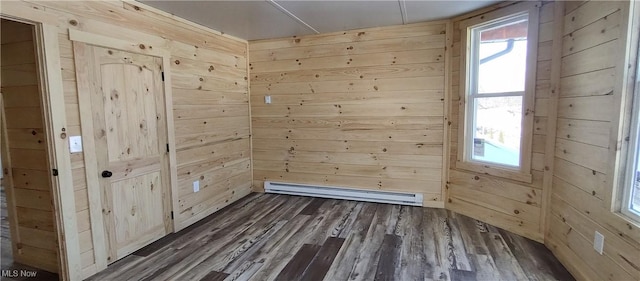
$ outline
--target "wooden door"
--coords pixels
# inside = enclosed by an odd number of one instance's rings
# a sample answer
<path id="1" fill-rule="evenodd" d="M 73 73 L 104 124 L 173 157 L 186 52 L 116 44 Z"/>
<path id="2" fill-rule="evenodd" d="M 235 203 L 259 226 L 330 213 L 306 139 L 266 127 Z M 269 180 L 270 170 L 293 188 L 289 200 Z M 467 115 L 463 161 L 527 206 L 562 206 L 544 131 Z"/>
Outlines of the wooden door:
<path id="1" fill-rule="evenodd" d="M 107 255 L 107 262 L 111 263 L 164 236 L 171 231 L 171 206 L 169 180 L 168 150 L 162 72 L 162 58 L 88 45 L 81 43 L 83 52 L 76 53 L 77 63 L 86 65 L 88 83 L 90 87 L 89 93 L 78 93 L 90 95 L 91 121 L 82 119 L 83 127 L 85 122 L 92 122 L 95 145 L 95 151 L 85 151 L 85 161 L 90 161 L 94 152 L 98 175 Z"/>

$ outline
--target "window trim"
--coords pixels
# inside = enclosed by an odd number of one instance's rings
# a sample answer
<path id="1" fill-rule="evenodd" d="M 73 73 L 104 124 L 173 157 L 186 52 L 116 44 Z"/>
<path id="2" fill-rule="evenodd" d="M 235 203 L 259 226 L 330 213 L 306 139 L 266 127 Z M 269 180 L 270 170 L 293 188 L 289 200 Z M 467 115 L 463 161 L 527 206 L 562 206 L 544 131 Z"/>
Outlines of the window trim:
<path id="1" fill-rule="evenodd" d="M 532 183 L 531 166 L 536 82 L 538 35 L 540 2 L 534 2 L 522 2 L 464 20 L 460 22 L 461 40 L 460 72 L 459 105 L 458 150 L 455 168 L 501 177 L 523 182 Z M 471 83 L 471 74 L 472 66 L 469 60 L 471 48 L 470 44 L 471 29 L 480 25 L 484 25 L 510 17 L 528 13 L 528 26 L 525 89 L 523 95 L 523 108 L 520 156 L 520 164 L 518 168 L 511 167 L 498 164 L 468 160 L 472 143 L 470 135 L 472 135 L 470 123 L 472 119 L 467 116 L 472 99 L 468 99 Z"/>
<path id="2" fill-rule="evenodd" d="M 633 89 L 629 89 L 631 93 L 630 108 L 628 108 L 629 120 L 628 130 L 625 132 L 629 139 L 626 143 L 626 156 L 623 160 L 624 166 L 622 173 L 623 178 L 620 182 L 622 183 L 622 201 L 620 207 L 620 213 L 629 218 L 637 222 L 640 222 L 640 211 L 636 211 L 630 210 L 630 204 L 633 199 L 631 194 L 635 184 L 634 180 L 636 176 L 633 176 L 637 169 L 635 164 L 638 153 L 640 153 L 640 66 L 640 53 L 636 57 L 635 78 L 634 87 Z M 640 167 L 640 159 L 637 164 Z"/>
<path id="3" fill-rule="evenodd" d="M 610 149 L 609 156 L 606 183 L 613 187 L 612 192 L 605 192 L 604 207 L 626 223 L 640 228 L 640 217 L 630 216 L 622 210 L 624 197 L 627 190 L 626 185 L 627 157 L 631 144 L 629 136 L 632 119 L 631 113 L 634 105 L 634 95 L 640 96 L 640 77 L 635 76 L 640 74 L 640 6 L 632 1 L 622 5 L 622 14 L 629 17 L 621 20 L 620 48 L 623 48 L 616 60 L 616 66 L 624 65 L 628 67 L 616 67 L 614 94 L 614 104 L 619 110 L 619 114 L 612 115 L 609 147 L 614 149 Z"/>

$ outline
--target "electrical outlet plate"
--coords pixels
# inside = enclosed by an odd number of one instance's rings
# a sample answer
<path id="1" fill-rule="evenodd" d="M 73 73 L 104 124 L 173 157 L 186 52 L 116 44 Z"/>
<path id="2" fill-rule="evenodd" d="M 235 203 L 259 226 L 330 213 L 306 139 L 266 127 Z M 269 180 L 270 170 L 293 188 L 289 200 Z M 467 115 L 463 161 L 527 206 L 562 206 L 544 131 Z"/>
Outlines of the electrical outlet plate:
<path id="1" fill-rule="evenodd" d="M 594 242 L 594 249 L 601 255 L 603 254 L 604 240 L 604 236 L 600 233 L 597 231 L 595 231 Z"/>
<path id="2" fill-rule="evenodd" d="M 70 152 L 73 153 L 82 152 L 82 141 L 81 136 L 70 136 L 69 139 L 69 144 Z"/>
<path id="3" fill-rule="evenodd" d="M 194 192 L 198 192 L 200 190 L 199 181 L 194 181 L 193 184 L 193 190 Z"/>
<path id="4" fill-rule="evenodd" d="M 266 96 L 264 97 L 265 101 L 265 104 L 271 104 L 271 96 Z"/>

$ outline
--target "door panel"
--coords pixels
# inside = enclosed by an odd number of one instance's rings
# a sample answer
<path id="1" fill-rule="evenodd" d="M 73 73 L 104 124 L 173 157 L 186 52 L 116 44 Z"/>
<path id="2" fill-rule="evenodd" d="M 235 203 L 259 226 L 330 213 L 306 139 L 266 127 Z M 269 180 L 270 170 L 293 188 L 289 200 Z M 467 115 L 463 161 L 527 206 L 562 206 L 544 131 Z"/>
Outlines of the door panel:
<path id="1" fill-rule="evenodd" d="M 99 176 L 107 257 L 107 262 L 111 263 L 147 245 L 171 232 L 169 173 L 165 112 L 165 104 L 162 77 L 162 59 L 160 58 L 94 46 L 86 45 L 84 55 L 88 65 L 91 101 L 92 119 L 96 151 L 95 160 Z"/>
<path id="2" fill-rule="evenodd" d="M 154 91 L 154 73 L 145 66 L 139 66 L 131 64 L 102 64 L 101 69 L 102 77 L 102 87 L 105 95 L 109 95 L 104 104 L 105 111 L 109 157 L 109 161 L 118 161 L 129 160 L 150 155 L 155 155 L 159 153 L 157 134 L 156 112 Z"/>
<path id="3" fill-rule="evenodd" d="M 157 237 L 161 237 L 166 234 L 163 215 L 159 210 L 163 209 L 161 187 L 160 172 L 159 171 L 115 182 L 111 186 L 112 192 L 114 196 L 113 207 L 113 213 L 116 225 L 117 257 L 120 258 L 144 246 L 150 241 Z"/>

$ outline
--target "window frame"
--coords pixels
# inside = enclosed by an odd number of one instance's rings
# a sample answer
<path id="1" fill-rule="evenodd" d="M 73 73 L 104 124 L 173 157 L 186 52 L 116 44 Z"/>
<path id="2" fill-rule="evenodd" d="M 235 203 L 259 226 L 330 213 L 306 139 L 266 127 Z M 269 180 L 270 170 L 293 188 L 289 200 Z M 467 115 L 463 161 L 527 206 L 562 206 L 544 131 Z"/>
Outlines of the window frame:
<path id="1" fill-rule="evenodd" d="M 620 213 L 627 217 L 640 223 L 640 211 L 631 210 L 632 192 L 635 187 L 634 179 L 638 176 L 633 174 L 637 172 L 638 166 L 640 166 L 640 159 L 636 159 L 640 152 L 640 67 L 640 53 L 636 59 L 635 76 L 634 89 L 630 89 L 632 94 L 630 103 L 632 104 L 628 110 L 629 117 L 630 119 L 627 133 L 628 141 L 626 144 L 626 157 L 624 157 L 624 168 L 622 174 L 623 178 L 620 182 L 624 185 L 621 187 L 622 193 L 622 201 L 620 207 Z"/>
<path id="2" fill-rule="evenodd" d="M 615 108 L 619 110 L 620 115 L 614 114 L 611 118 L 611 125 L 609 145 L 609 167 L 606 174 L 606 183 L 613 187 L 611 192 L 606 192 L 603 204 L 605 208 L 629 225 L 640 228 L 640 217 L 624 209 L 624 201 L 628 195 L 627 174 L 630 169 L 628 156 L 633 148 L 631 132 L 634 119 L 632 115 L 633 109 L 639 109 L 635 102 L 640 103 L 640 6 L 632 1 L 622 6 L 622 16 L 628 14 L 628 18 L 622 18 L 621 23 L 622 31 L 619 38 L 620 42 L 621 52 L 616 58 L 616 71 L 615 84 L 613 92 Z M 640 124 L 640 112 L 637 119 Z"/>
<path id="3" fill-rule="evenodd" d="M 539 16 L 540 2 L 522 2 L 464 20 L 460 22 L 461 40 L 460 72 L 459 107 L 458 150 L 455 167 L 461 169 L 510 179 L 528 183 L 532 182 L 531 164 L 532 156 L 533 129 L 536 81 Z M 516 167 L 474 160 L 471 156 L 473 143 L 474 114 L 470 111 L 476 108 L 472 105 L 478 95 L 471 96 L 472 88 L 478 82 L 471 79 L 477 79 L 478 75 L 471 72 L 475 70 L 475 63 L 470 61 L 472 57 L 472 45 L 478 45 L 471 41 L 472 29 L 477 27 L 484 26 L 506 19 L 520 16 L 528 14 L 527 54 L 526 61 L 525 87 L 522 93 L 522 116 L 520 158 L 520 166 Z M 482 97 L 494 97 L 494 94 L 483 94 Z M 500 94 L 496 96 L 504 96 Z"/>

